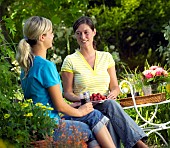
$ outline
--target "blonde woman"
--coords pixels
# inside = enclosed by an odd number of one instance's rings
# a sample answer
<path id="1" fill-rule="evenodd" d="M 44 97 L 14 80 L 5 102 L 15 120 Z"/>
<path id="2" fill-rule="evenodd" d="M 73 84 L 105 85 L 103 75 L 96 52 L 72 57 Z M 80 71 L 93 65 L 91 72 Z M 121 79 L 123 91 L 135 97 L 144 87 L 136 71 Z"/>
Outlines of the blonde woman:
<path id="1" fill-rule="evenodd" d="M 76 109 L 67 104 L 64 100 L 62 96 L 62 87 L 60 77 L 55 65 L 53 63 L 46 59 L 47 50 L 52 47 L 53 37 L 54 37 L 52 29 L 52 24 L 50 20 L 46 18 L 38 16 L 33 16 L 28 19 L 25 23 L 23 29 L 24 38 L 19 42 L 18 49 L 16 56 L 18 62 L 22 69 L 21 76 L 21 84 L 24 94 L 25 99 L 32 98 L 34 103 L 38 103 L 39 102 L 45 105 L 48 104 L 55 109 L 49 113 L 50 117 L 55 119 L 57 125 L 59 125 L 64 122 L 66 126 L 64 127 L 70 136 L 72 133 L 70 127 L 75 126 L 80 132 L 84 133 L 87 137 L 87 141 L 88 147 L 95 147 L 95 148 L 99 147 L 114 148 L 115 146 L 108 131 L 106 127 L 107 121 L 108 123 L 108 118 L 104 116 L 98 111 L 93 109 L 92 103 L 87 103 L 83 105 Z M 59 111 L 69 116 L 73 121 L 67 120 L 61 120 L 59 115 Z M 54 133 L 54 140 L 60 140 L 59 136 L 61 135 L 62 129 L 56 129 Z M 95 137 L 97 140 L 96 142 Z"/>

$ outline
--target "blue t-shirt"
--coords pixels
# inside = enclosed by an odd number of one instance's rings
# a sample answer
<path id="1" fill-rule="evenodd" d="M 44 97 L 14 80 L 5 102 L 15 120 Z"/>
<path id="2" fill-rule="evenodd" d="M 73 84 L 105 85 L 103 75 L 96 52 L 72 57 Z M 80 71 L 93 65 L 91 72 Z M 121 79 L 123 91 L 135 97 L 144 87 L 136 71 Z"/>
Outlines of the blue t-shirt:
<path id="1" fill-rule="evenodd" d="M 51 107 L 55 108 L 53 104 L 48 91 L 47 89 L 50 87 L 55 85 L 58 84 L 60 85 L 61 92 L 62 92 L 62 88 L 60 76 L 56 68 L 55 64 L 39 56 L 35 56 L 33 63 L 33 65 L 30 69 L 28 74 L 24 79 L 24 72 L 22 69 L 21 76 L 21 85 L 24 93 L 24 97 L 30 99 L 32 99 L 34 103 L 38 103 L 39 102 L 45 105 L 47 105 L 47 102 Z M 54 110 L 50 112 L 49 116 L 52 118 L 57 118 L 57 120 L 60 119 L 60 118 L 57 111 L 54 109 Z"/>

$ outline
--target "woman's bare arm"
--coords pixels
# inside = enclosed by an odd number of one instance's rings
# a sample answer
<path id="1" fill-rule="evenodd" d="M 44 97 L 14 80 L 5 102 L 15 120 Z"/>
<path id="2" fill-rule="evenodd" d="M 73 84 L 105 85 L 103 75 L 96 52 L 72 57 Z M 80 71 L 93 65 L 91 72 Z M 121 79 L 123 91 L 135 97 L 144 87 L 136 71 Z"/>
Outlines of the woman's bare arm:
<path id="1" fill-rule="evenodd" d="M 64 97 L 68 100 L 72 102 L 79 102 L 80 100 L 79 96 L 76 96 L 73 92 L 73 82 L 74 74 L 69 72 L 62 72 L 61 74 L 63 86 L 64 92 Z"/>
<path id="2" fill-rule="evenodd" d="M 48 90 L 51 98 L 56 110 L 58 110 L 58 111 L 68 115 L 71 116 L 77 117 L 81 117 L 85 115 L 86 115 L 94 110 L 92 104 L 93 103 L 89 103 L 91 102 L 85 104 L 81 106 L 77 109 L 76 109 L 72 107 L 64 101 L 63 96 L 62 98 L 62 94 L 60 90 L 60 85 L 54 85 L 56 86 L 49 87 Z"/>
<path id="3" fill-rule="evenodd" d="M 115 98 L 119 95 L 120 91 L 120 88 L 119 87 L 117 78 L 116 73 L 115 66 L 114 66 L 110 68 L 109 67 L 108 72 L 110 76 L 110 83 L 109 87 L 110 91 L 109 95 L 107 97 L 110 99 L 117 99 Z"/>

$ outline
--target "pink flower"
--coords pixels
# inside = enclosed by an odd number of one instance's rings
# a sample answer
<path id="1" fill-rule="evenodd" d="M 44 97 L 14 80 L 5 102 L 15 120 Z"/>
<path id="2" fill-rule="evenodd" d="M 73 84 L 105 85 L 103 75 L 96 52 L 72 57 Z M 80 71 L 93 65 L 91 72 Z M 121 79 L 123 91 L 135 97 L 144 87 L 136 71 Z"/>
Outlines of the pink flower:
<path id="1" fill-rule="evenodd" d="M 155 75 L 157 76 L 161 76 L 164 69 L 160 67 L 159 66 L 156 70 L 155 68 L 156 74 Z"/>
<path id="2" fill-rule="evenodd" d="M 144 75 L 146 79 L 152 78 L 153 76 L 151 72 L 153 71 L 151 70 L 146 70 L 143 72 L 143 76 Z"/>
<path id="3" fill-rule="evenodd" d="M 149 69 L 142 72 L 143 76 L 142 78 L 144 85 L 147 85 L 155 83 L 160 83 L 164 82 L 169 81 L 168 74 L 169 76 L 168 72 L 161 67 L 159 66 L 151 66 Z"/>
<path id="4" fill-rule="evenodd" d="M 154 70 L 158 68 L 158 66 L 152 66 L 148 69 L 153 70 Z"/>
<path id="5" fill-rule="evenodd" d="M 162 72 L 165 77 L 169 76 L 168 75 L 168 72 L 166 70 L 162 70 L 164 71 Z"/>
<path id="6" fill-rule="evenodd" d="M 152 70 L 151 73 L 153 76 L 153 78 L 156 74 L 156 70 Z"/>

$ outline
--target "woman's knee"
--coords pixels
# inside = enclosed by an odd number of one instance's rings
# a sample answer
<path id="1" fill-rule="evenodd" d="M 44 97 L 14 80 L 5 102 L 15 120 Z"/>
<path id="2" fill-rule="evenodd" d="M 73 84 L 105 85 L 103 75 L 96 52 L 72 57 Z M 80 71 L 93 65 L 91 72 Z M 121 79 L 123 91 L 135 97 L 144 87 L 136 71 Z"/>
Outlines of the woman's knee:
<path id="1" fill-rule="evenodd" d="M 103 105 L 105 106 L 103 106 L 106 110 L 115 111 L 113 110 L 117 109 L 121 107 L 115 100 L 108 100 L 106 101 L 105 101 Z"/>
<path id="2" fill-rule="evenodd" d="M 111 117 L 115 115 L 113 114 L 119 114 L 124 112 L 124 111 L 120 105 L 119 103 L 114 100 L 108 100 L 104 102 L 102 106 L 102 110 L 101 110 L 103 114 L 110 118 Z"/>
<path id="3" fill-rule="evenodd" d="M 98 110 L 95 109 L 90 113 L 93 118 L 94 116 L 100 118 L 104 117 L 103 116 L 103 114 Z"/>

